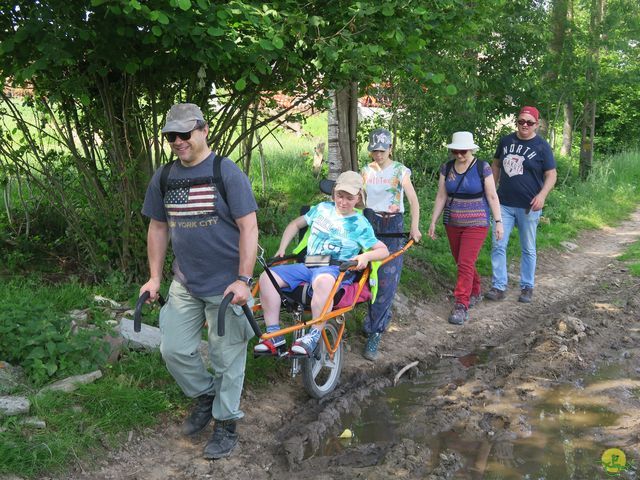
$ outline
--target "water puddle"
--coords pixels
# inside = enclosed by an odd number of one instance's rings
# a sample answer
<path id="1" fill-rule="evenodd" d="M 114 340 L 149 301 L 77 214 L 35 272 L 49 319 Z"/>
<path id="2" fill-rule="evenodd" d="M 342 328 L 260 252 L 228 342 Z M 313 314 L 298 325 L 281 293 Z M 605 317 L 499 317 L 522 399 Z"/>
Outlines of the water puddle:
<path id="1" fill-rule="evenodd" d="M 601 459 L 604 450 L 612 447 L 612 439 L 607 436 L 606 428 L 615 424 L 619 416 L 606 408 L 610 400 L 602 391 L 608 385 L 614 385 L 623 375 L 617 365 L 605 367 L 576 384 L 561 385 L 549 390 L 540 390 L 538 395 L 529 399 L 505 398 L 500 402 L 495 401 L 484 411 L 477 412 L 477 405 L 471 407 L 472 413 L 444 431 L 434 433 L 432 416 L 440 411 L 430 402 L 446 385 L 467 386 L 476 378 L 480 369 L 488 367 L 491 349 L 443 359 L 436 368 L 417 381 L 403 383 L 387 389 L 371 401 L 358 417 L 342 417 L 342 428 L 349 428 L 353 435 L 349 439 L 328 438 L 316 455 L 333 456 L 349 449 L 367 444 L 388 445 L 408 438 L 430 449 L 432 465 L 426 467 L 435 468 L 442 453 L 448 450 L 458 452 L 464 465 L 451 479 L 533 479 L 538 480 L 606 478 Z M 516 421 L 519 428 L 513 428 Z"/>

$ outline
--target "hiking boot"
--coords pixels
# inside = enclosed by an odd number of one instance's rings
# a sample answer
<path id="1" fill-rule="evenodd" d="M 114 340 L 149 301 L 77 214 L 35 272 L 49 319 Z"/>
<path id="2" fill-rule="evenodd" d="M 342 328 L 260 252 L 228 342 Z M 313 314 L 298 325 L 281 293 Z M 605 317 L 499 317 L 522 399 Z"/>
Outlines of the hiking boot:
<path id="1" fill-rule="evenodd" d="M 216 420 L 213 433 L 206 445 L 203 452 L 204 459 L 219 459 L 229 456 L 238 443 L 238 435 L 236 432 L 236 421 L 232 420 L 220 421 Z"/>
<path id="2" fill-rule="evenodd" d="M 382 333 L 370 333 L 367 338 L 363 353 L 364 358 L 370 361 L 375 361 L 378 355 L 378 346 L 381 339 Z"/>
<path id="3" fill-rule="evenodd" d="M 471 308 L 483 301 L 484 296 L 480 293 L 476 295 L 471 295 L 469 301 L 469 308 Z"/>
<path id="4" fill-rule="evenodd" d="M 504 299 L 506 295 L 505 291 L 493 287 L 484 295 L 484 299 L 485 298 L 492 301 L 499 301 Z"/>
<path id="5" fill-rule="evenodd" d="M 260 342 L 254 346 L 254 356 L 283 356 L 286 352 L 286 340 L 284 336 L 278 336 L 271 339 L 265 340 L 260 340 Z"/>
<path id="6" fill-rule="evenodd" d="M 526 287 L 521 290 L 521 293 L 518 299 L 519 302 L 524 303 L 531 303 L 532 301 L 533 292 L 533 288 L 529 287 Z"/>
<path id="7" fill-rule="evenodd" d="M 215 396 L 214 394 L 202 395 L 196 398 L 196 403 L 190 414 L 183 423 L 181 429 L 183 435 L 193 435 L 203 430 L 208 425 L 212 418 L 212 406 Z"/>
<path id="8" fill-rule="evenodd" d="M 460 303 L 456 303 L 453 310 L 448 319 L 449 323 L 456 325 L 462 325 L 469 317 L 468 310 L 464 305 Z"/>

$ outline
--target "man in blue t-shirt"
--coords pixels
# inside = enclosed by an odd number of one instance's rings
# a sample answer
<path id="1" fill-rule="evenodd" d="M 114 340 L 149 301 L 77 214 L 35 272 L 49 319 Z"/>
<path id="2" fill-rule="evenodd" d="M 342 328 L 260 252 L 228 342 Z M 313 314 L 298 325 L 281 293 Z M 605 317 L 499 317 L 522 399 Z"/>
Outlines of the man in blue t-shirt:
<path id="1" fill-rule="evenodd" d="M 493 239 L 491 256 L 492 266 L 492 287 L 485 296 L 488 300 L 501 300 L 505 298 L 508 281 L 506 251 L 511 231 L 514 226 L 518 227 L 521 246 L 520 279 L 521 292 L 518 301 L 529 304 L 532 300 L 536 263 L 536 231 L 546 198 L 555 185 L 557 177 L 556 164 L 550 145 L 536 133 L 539 125 L 539 112 L 535 107 L 525 106 L 520 110 L 517 120 L 517 131 L 502 138 L 497 147 L 492 165 L 493 173 L 498 189 L 504 232 L 502 240 Z"/>
<path id="2" fill-rule="evenodd" d="M 148 291 L 152 301 L 158 297 L 166 254 L 170 242 L 174 256 L 172 281 L 167 301 L 160 313 L 161 353 L 168 370 L 186 395 L 196 399 L 195 407 L 182 426 L 183 435 L 192 435 L 201 431 L 214 419 L 214 432 L 204 450 L 204 458 L 215 459 L 228 456 L 237 444 L 236 421 L 244 415 L 239 407 L 244 378 L 247 344 L 253 333 L 240 307 L 251 300 L 252 275 L 256 258 L 258 235 L 256 215 L 257 205 L 247 176 L 230 159 L 217 157 L 207 145 L 208 127 L 198 106 L 188 103 L 171 106 L 162 132 L 177 160 L 157 170 L 147 188 L 142 213 L 150 219 L 147 238 L 147 251 L 151 278 L 140 288 L 140 293 Z M 225 312 L 227 331 L 225 336 L 217 336 L 218 308 L 224 296 L 233 292 L 232 307 Z M 205 322 L 208 326 L 209 359 L 215 373 L 209 373 L 198 352 Z"/>

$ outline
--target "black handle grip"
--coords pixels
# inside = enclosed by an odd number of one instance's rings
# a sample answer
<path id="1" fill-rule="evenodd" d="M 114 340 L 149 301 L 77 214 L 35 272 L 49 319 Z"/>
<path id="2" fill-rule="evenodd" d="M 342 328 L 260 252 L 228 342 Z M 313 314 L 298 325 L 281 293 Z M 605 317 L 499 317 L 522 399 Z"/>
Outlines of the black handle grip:
<path id="1" fill-rule="evenodd" d="M 410 232 L 387 233 L 379 233 L 375 233 L 376 238 L 406 238 L 410 237 Z"/>
<path id="2" fill-rule="evenodd" d="M 140 296 L 137 301 L 134 314 L 134 332 L 138 333 L 141 331 L 142 309 L 143 306 L 150 297 L 150 291 L 144 291 Z M 165 303 L 164 298 L 159 294 L 158 301 L 162 307 Z"/>
<path id="3" fill-rule="evenodd" d="M 218 316 L 217 332 L 220 337 L 225 336 L 225 319 L 226 311 L 234 295 L 231 291 L 223 299 L 219 307 Z M 242 305 L 242 309 L 254 332 L 257 337 L 261 337 L 262 333 L 254 317 L 250 307 L 246 304 Z"/>
<path id="4" fill-rule="evenodd" d="M 357 266 L 359 262 L 352 260 L 344 262 L 343 261 L 340 265 L 339 269 L 342 273 L 343 272 L 347 271 L 350 267 Z"/>

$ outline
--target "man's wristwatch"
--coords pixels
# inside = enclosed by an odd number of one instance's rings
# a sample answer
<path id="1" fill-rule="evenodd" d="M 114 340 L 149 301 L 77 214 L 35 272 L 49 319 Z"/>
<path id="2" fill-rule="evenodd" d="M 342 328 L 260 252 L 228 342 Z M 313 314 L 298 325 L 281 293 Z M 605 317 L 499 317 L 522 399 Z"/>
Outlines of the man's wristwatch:
<path id="1" fill-rule="evenodd" d="M 244 282 L 248 287 L 252 287 L 253 286 L 255 282 L 253 278 L 251 277 L 246 276 L 242 275 L 238 275 L 237 278 L 237 280 Z"/>

